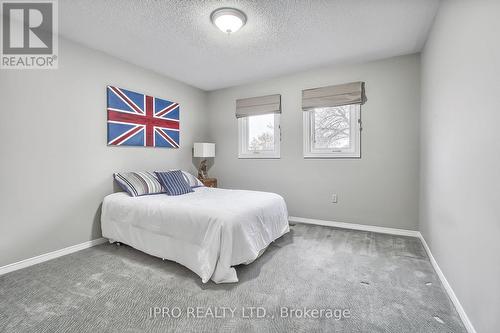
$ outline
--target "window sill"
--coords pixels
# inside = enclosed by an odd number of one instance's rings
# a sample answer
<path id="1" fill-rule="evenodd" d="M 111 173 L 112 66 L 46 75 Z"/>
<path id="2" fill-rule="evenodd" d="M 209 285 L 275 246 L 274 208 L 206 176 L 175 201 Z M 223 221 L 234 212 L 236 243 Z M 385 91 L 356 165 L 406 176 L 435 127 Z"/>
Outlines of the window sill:
<path id="1" fill-rule="evenodd" d="M 304 154 L 304 159 L 361 159 L 361 154 L 359 153 L 340 153 L 336 155 L 322 154 Z"/>
<path id="2" fill-rule="evenodd" d="M 238 155 L 238 159 L 280 159 L 280 158 L 279 154 L 278 156 L 274 155 L 275 156 L 269 155 L 261 155 L 255 154 L 257 155 Z"/>

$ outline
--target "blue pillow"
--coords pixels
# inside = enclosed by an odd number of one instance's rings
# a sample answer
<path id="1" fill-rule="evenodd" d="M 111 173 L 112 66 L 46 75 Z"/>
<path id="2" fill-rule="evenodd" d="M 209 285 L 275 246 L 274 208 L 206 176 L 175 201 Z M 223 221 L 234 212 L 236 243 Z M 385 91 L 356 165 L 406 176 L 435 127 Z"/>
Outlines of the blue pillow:
<path id="1" fill-rule="evenodd" d="M 161 184 L 165 190 L 167 194 L 172 196 L 185 194 L 190 192 L 194 192 L 189 184 L 186 180 L 181 170 L 173 170 L 175 171 L 159 172 L 155 172 Z"/>

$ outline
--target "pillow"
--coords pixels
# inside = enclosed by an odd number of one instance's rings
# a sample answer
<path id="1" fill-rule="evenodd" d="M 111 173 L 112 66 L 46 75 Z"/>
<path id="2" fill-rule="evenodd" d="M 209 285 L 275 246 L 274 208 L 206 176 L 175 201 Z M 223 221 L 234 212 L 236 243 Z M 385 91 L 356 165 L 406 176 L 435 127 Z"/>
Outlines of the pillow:
<path id="1" fill-rule="evenodd" d="M 191 192 L 195 192 L 191 188 L 189 184 L 186 180 L 182 171 L 180 170 L 173 170 L 175 171 L 159 172 L 155 172 L 159 180 L 165 191 L 168 195 L 173 196 L 185 194 Z"/>
<path id="2" fill-rule="evenodd" d="M 164 193 L 162 186 L 154 174 L 150 172 L 127 172 L 123 173 L 115 173 L 114 178 L 120 186 L 123 189 L 127 192 L 133 197 L 160 193 Z"/>
<path id="3" fill-rule="evenodd" d="M 182 171 L 184 177 L 190 186 L 191 188 L 202 187 L 204 186 L 202 182 L 196 177 L 188 172 Z"/>

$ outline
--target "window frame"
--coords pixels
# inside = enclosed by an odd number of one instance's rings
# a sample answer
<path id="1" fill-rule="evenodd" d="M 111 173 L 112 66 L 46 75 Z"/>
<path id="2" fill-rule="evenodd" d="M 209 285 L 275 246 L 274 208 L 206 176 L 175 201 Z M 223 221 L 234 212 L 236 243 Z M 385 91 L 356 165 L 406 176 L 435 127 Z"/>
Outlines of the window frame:
<path id="1" fill-rule="evenodd" d="M 316 108 L 303 111 L 303 154 L 305 159 L 312 159 L 316 158 L 320 159 L 351 158 L 361 158 L 361 132 L 362 128 L 361 117 L 361 104 L 349 104 L 353 109 L 350 110 L 350 124 L 351 128 L 350 135 L 350 139 L 353 144 L 351 149 L 333 149 L 329 148 L 321 149 L 314 149 L 314 138 L 315 134 L 313 126 L 314 126 L 314 112 Z"/>
<path id="2" fill-rule="evenodd" d="M 281 128 L 280 123 L 280 113 L 274 113 L 274 151 L 254 151 L 248 150 L 248 118 L 252 116 L 238 118 L 238 159 L 280 159 Z"/>

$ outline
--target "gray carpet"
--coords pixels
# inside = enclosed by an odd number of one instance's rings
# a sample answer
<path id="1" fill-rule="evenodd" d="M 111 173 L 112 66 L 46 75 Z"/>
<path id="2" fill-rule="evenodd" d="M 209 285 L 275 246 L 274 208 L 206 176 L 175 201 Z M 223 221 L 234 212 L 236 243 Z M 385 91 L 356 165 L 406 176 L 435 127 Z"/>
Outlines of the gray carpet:
<path id="1" fill-rule="evenodd" d="M 211 282 L 204 285 L 196 275 L 180 265 L 149 256 L 129 247 L 105 244 L 4 275 L 0 277 L 0 332 L 7 332 L 226 332 L 322 332 L 466 332 L 458 315 L 438 279 L 419 240 L 415 238 L 296 224 L 291 232 L 277 241 L 253 264 L 237 267 L 240 283 L 217 285 Z M 297 311 L 294 318 L 280 316 L 281 307 L 322 311 L 321 318 L 306 318 Z M 166 310 L 164 315 L 150 316 L 152 307 L 180 308 L 180 318 L 168 318 Z M 234 309 L 233 316 L 227 308 L 225 318 L 210 317 L 210 308 L 213 315 L 223 317 L 223 307 Z M 254 318 L 249 318 L 253 307 L 262 307 L 253 311 Z M 265 311 L 265 318 L 255 318 L 257 314 L 262 315 Z M 191 318 L 202 313 L 205 317 Z"/>

